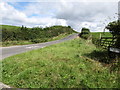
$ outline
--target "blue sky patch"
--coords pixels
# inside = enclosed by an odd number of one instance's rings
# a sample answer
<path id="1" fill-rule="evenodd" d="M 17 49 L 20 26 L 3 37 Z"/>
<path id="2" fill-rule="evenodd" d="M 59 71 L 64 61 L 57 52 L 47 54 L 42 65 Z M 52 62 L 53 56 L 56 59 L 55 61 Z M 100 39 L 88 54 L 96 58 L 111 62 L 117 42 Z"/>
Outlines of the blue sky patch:
<path id="1" fill-rule="evenodd" d="M 25 9 L 25 5 L 26 6 L 31 2 L 8 2 L 8 4 L 12 6 L 16 9 L 20 11 L 24 10 Z"/>

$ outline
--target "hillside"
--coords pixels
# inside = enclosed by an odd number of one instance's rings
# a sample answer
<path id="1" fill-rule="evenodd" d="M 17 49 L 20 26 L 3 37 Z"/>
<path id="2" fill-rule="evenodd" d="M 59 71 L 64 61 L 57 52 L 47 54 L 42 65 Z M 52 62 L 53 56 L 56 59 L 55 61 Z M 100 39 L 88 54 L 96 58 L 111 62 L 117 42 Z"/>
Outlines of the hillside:
<path id="1" fill-rule="evenodd" d="M 58 44 L 50 46 L 40 49 L 31 51 L 17 55 L 7 58 L 2 61 L 2 82 L 13 87 L 22 88 L 117 88 L 118 86 L 117 78 L 118 80 L 117 72 L 110 72 L 110 68 L 108 65 L 104 65 L 104 62 L 102 62 L 103 58 L 105 61 L 105 53 L 99 49 L 95 47 L 96 46 L 89 41 L 86 41 L 82 39 L 76 38 L 76 39 Z M 101 61 L 101 62 L 98 61 L 102 60 Z"/>
<path id="2" fill-rule="evenodd" d="M 5 46 L 18 45 L 38 43 L 50 41 L 60 39 L 70 34 L 75 33 L 77 32 L 75 31 L 69 26 L 53 26 L 44 28 L 38 27 L 28 28 L 24 26 L 20 27 L 7 25 L 0 25 L 0 27 L 2 30 L 2 43 L 3 41 L 2 45 Z"/>
<path id="3" fill-rule="evenodd" d="M 2 29 L 11 30 L 9 31 L 13 30 L 13 31 L 18 29 L 22 27 L 17 26 L 7 25 L 0 25 L 0 29 Z"/>

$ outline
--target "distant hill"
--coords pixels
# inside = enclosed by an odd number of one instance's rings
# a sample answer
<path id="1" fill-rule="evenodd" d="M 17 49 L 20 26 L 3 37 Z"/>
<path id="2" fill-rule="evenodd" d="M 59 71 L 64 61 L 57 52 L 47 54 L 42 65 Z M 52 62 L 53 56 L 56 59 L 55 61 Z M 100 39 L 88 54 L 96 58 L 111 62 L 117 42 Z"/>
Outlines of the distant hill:
<path id="1" fill-rule="evenodd" d="M 20 28 L 22 28 L 18 26 L 6 25 L 0 25 L 0 29 L 3 28 L 1 29 L 13 30 Z"/>

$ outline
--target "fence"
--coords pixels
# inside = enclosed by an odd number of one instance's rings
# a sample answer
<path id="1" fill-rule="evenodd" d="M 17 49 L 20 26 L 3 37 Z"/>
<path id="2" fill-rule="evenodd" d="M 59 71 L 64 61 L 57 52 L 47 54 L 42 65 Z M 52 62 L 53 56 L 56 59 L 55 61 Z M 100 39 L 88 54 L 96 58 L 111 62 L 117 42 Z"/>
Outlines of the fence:
<path id="1" fill-rule="evenodd" d="M 101 37 L 100 42 L 100 46 L 101 46 L 105 49 L 109 49 L 107 48 L 112 46 L 113 48 L 117 39 L 114 37 Z"/>

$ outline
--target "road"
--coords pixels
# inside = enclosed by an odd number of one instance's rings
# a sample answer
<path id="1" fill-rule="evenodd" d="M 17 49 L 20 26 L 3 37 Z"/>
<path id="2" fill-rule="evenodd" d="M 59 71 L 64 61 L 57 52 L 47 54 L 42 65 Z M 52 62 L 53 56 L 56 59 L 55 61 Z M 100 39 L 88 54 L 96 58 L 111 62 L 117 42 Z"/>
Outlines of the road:
<path id="1" fill-rule="evenodd" d="M 64 38 L 59 40 L 53 41 L 42 43 L 37 44 L 23 45 L 14 46 L 6 47 L 0 47 L 0 52 L 1 56 L 0 54 L 0 60 L 2 60 L 7 57 L 21 53 L 36 49 L 45 47 L 51 45 L 58 43 L 59 43 L 69 40 L 73 39 L 79 35 L 77 34 L 73 34 L 71 35 L 70 35 Z"/>
<path id="2" fill-rule="evenodd" d="M 0 60 L 4 60 L 3 59 L 13 55 L 19 54 L 25 52 L 36 49 L 45 47 L 51 45 L 58 43 L 59 43 L 69 40 L 76 38 L 78 35 L 79 34 L 74 34 L 70 35 L 64 38 L 59 40 L 53 41 L 42 43 L 37 44 L 23 45 L 14 46 L 6 47 L 0 47 Z M 0 83 L 0 89 L 3 88 L 10 88 L 10 86 L 6 85 L 1 82 Z"/>

